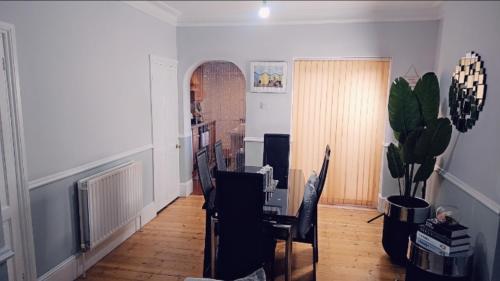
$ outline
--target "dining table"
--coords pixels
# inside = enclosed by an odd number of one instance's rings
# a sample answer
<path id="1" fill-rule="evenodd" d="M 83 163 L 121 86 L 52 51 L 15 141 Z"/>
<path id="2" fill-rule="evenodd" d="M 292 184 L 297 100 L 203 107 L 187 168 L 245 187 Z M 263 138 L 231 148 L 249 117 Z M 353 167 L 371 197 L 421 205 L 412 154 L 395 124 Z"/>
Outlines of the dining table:
<path id="1" fill-rule="evenodd" d="M 299 169 L 288 169 L 287 185 L 281 185 L 287 188 L 276 188 L 270 191 L 266 191 L 263 187 L 263 191 L 265 198 L 263 208 L 263 220 L 269 224 L 274 228 L 287 232 L 285 244 L 285 281 L 291 280 L 292 256 L 292 245 L 293 237 L 292 233 L 298 222 L 300 209 L 302 203 L 305 185 L 305 179 L 303 171 Z M 215 227 L 218 221 L 216 216 L 211 216 L 211 267 L 212 277 L 215 277 L 216 240 Z M 242 175 L 254 173 L 259 173 L 262 167 L 256 166 L 241 166 L 234 168 L 229 168 L 224 172 L 238 173 Z M 213 201 L 210 205 L 215 205 Z"/>

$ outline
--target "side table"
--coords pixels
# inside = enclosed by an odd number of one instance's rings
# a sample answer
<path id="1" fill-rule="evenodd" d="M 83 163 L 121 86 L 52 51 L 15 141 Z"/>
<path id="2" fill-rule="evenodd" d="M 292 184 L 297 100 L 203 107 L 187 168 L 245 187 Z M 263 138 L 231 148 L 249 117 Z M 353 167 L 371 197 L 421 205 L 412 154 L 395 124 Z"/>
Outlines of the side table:
<path id="1" fill-rule="evenodd" d="M 414 241 L 410 240 L 410 245 L 409 258 L 406 273 L 406 281 L 470 281 L 470 277 L 472 272 L 473 249 L 466 252 L 455 254 L 451 256 L 443 256 L 428 250 L 416 244 Z"/>

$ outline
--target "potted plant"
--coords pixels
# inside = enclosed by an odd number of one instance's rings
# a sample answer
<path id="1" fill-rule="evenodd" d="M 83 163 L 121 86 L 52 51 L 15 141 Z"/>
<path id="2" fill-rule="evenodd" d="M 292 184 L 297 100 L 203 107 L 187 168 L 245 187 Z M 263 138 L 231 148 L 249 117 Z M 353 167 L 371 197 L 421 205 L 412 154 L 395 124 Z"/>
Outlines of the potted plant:
<path id="1" fill-rule="evenodd" d="M 399 188 L 399 195 L 389 196 L 386 201 L 384 216 L 384 222 L 382 243 L 385 250 L 393 262 L 400 264 L 405 264 L 409 238 L 410 234 L 415 233 L 418 225 L 424 223 L 430 213 L 430 205 L 425 200 L 426 182 L 433 172 L 437 157 L 444 152 L 450 141 L 452 129 L 450 120 L 446 118 L 438 118 L 440 98 L 438 79 L 434 73 L 427 73 L 417 81 L 413 90 L 404 78 L 398 78 L 391 84 L 388 108 L 390 126 L 393 130 L 397 144 L 391 143 L 388 148 L 387 153 L 388 166 L 392 177 L 398 180 Z M 422 191 L 421 198 L 415 197 L 420 186 Z"/>

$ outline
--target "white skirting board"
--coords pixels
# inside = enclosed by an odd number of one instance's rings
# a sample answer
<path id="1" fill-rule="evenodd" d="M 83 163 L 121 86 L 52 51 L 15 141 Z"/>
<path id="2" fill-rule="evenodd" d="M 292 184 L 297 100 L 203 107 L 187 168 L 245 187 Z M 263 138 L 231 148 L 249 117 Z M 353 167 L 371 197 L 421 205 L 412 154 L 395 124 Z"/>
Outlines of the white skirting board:
<path id="1" fill-rule="evenodd" d="M 193 182 L 191 178 L 190 180 L 189 180 L 185 182 L 180 183 L 179 194 L 180 196 L 185 197 L 189 196 L 193 191 Z"/>
<path id="2" fill-rule="evenodd" d="M 150 221 L 156 216 L 155 204 L 152 202 L 143 208 L 141 212 L 141 219 L 137 218 L 133 221 L 119 230 L 106 241 L 92 251 L 86 253 L 85 267 L 88 269 L 96 263 L 140 229 L 140 219 L 143 226 Z M 71 281 L 76 279 L 83 274 L 83 264 L 82 255 L 78 253 L 68 258 L 37 279 L 40 281 Z"/>
<path id="3" fill-rule="evenodd" d="M 378 201 L 377 208 L 378 212 L 383 213 L 384 213 L 385 209 L 384 211 L 386 198 L 385 196 L 384 198 L 380 192 L 378 196 Z"/>

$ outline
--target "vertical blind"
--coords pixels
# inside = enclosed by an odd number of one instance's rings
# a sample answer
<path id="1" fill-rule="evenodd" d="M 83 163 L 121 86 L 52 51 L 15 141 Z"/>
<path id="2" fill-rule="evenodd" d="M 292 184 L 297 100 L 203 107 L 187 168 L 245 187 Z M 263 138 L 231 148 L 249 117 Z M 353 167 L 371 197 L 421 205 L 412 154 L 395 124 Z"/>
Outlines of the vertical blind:
<path id="1" fill-rule="evenodd" d="M 294 64 L 292 115 L 292 144 L 291 167 L 303 170 L 306 176 L 313 170 L 319 173 L 326 145 L 330 144 L 331 154 L 327 178 L 320 203 L 327 204 L 340 204 L 366 206 L 372 207 L 376 205 L 378 194 L 382 159 L 383 139 L 386 110 L 388 80 L 390 62 L 382 60 L 297 60 Z"/>

